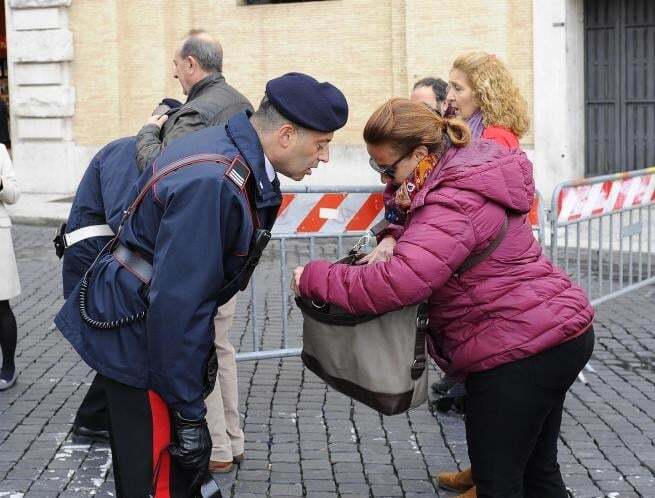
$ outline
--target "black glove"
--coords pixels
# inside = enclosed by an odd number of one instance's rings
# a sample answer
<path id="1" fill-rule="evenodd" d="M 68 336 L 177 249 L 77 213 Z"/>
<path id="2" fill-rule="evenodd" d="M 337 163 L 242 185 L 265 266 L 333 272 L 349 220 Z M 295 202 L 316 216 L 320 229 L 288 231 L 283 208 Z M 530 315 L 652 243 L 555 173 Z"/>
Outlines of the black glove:
<path id="1" fill-rule="evenodd" d="M 175 435 L 173 444 L 170 446 L 169 451 L 171 455 L 178 463 L 183 468 L 200 472 L 206 472 L 208 468 L 211 452 L 212 445 L 211 438 L 205 419 L 193 420 L 185 419 L 179 413 L 174 412 L 172 417 Z"/>

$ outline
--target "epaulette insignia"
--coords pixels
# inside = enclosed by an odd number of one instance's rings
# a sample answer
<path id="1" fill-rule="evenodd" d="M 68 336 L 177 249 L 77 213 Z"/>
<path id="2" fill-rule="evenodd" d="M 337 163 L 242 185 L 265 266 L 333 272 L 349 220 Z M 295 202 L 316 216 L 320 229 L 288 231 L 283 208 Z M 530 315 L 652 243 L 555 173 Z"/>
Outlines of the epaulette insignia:
<path id="1" fill-rule="evenodd" d="M 227 170 L 225 174 L 228 179 L 229 179 L 242 191 L 244 190 L 248 179 L 251 173 L 247 165 L 237 156 Z"/>

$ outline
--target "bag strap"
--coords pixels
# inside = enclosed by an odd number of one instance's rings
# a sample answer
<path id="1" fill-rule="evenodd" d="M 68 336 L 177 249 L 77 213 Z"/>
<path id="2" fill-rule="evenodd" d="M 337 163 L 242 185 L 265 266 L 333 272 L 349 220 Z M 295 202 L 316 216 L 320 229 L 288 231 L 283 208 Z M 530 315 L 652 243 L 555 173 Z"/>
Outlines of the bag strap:
<path id="1" fill-rule="evenodd" d="M 145 319 L 146 315 L 145 311 L 122 318 L 118 320 L 104 321 L 94 319 L 88 313 L 86 305 L 88 290 L 88 275 L 106 249 L 114 250 L 119 244 L 119 238 L 127 220 L 137 209 L 152 186 L 158 181 L 169 174 L 186 166 L 203 162 L 214 162 L 230 166 L 239 160 L 238 156 L 231 162 L 224 156 L 217 154 L 199 154 L 183 158 L 170 164 L 151 177 L 128 208 L 124 210 L 120 225 L 113 239 L 103 247 L 85 273 L 81 281 L 79 306 L 80 314 L 84 322 L 92 328 L 101 329 L 114 329 L 133 322 Z M 255 254 L 250 254 L 244 266 L 233 279 L 219 290 L 219 306 L 225 304 L 243 285 L 243 291 L 266 245 L 270 239 L 270 231 L 262 230 L 257 228 L 256 208 L 250 195 L 246 195 L 253 219 L 253 230 Z M 243 179 L 244 187 L 248 178 Z M 152 267 L 148 262 L 142 261 L 148 266 Z M 239 279 L 246 279 L 245 284 Z"/>
<path id="2" fill-rule="evenodd" d="M 271 237 L 270 231 L 260 229 L 256 206 L 252 195 L 247 186 L 252 175 L 247 165 L 246 166 L 238 155 L 231 162 L 228 158 L 220 154 L 204 153 L 182 158 L 168 165 L 150 178 L 130 206 L 124 211 L 122 221 L 114 240 L 117 241 L 125 221 L 134 213 L 154 184 L 166 176 L 184 167 L 201 162 L 213 162 L 225 165 L 231 169 L 238 160 L 248 170 L 248 174 L 243 174 L 237 179 L 242 180 L 239 186 L 245 192 L 251 214 L 253 226 L 253 246 L 243 267 L 232 279 L 219 290 L 219 306 L 225 304 L 238 290 L 244 290 L 261 256 Z"/>
<path id="3" fill-rule="evenodd" d="M 468 257 L 456 271 L 455 276 L 459 275 L 471 269 L 489 257 L 498 247 L 506 236 L 508 229 L 508 216 L 506 211 L 504 214 L 504 222 L 495 238 L 482 252 Z"/>
<path id="4" fill-rule="evenodd" d="M 217 154 L 208 154 L 198 154 L 182 158 L 170 164 L 152 176 L 144 186 L 138 195 L 129 207 L 123 212 L 123 221 L 133 214 L 147 193 L 154 184 L 164 177 L 177 170 L 189 165 L 201 162 L 215 162 L 230 166 L 231 164 L 227 157 Z"/>
<path id="5" fill-rule="evenodd" d="M 428 332 L 429 320 L 429 312 L 428 303 L 424 302 L 419 305 L 416 322 L 416 336 L 414 358 L 411 369 L 411 376 L 412 380 L 416 380 L 420 378 L 424 371 L 426 366 L 426 356 L 425 352 L 426 346 L 426 342 L 425 337 Z M 509 222 L 507 212 L 504 215 L 504 220 L 499 232 L 494 239 L 485 250 L 478 254 L 468 257 L 455 273 L 455 276 L 469 270 L 489 257 L 499 246 L 507 234 Z"/>
<path id="6" fill-rule="evenodd" d="M 416 323 L 416 335 L 414 355 L 414 360 L 411 367 L 411 376 L 412 380 L 417 380 L 422 376 L 427 364 L 426 357 L 426 341 L 425 336 L 427 332 L 429 324 L 429 308 L 427 302 L 423 302 L 418 307 Z"/>
<path id="7" fill-rule="evenodd" d="M 136 210 L 154 184 L 169 174 L 186 166 L 201 162 L 217 162 L 229 166 L 230 163 L 227 157 L 217 154 L 208 154 L 198 154 L 185 157 L 173 162 L 156 173 L 148 180 L 130 206 L 123 211 L 120 223 L 115 235 L 108 246 L 113 249 L 121 234 L 127 220 Z"/>

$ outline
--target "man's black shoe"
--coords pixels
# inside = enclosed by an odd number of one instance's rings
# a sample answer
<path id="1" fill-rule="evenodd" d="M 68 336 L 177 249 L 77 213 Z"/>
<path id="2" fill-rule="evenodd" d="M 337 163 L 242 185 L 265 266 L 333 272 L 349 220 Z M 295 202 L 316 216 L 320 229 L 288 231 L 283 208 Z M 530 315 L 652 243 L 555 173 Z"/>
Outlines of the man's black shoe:
<path id="1" fill-rule="evenodd" d="M 74 425 L 72 433 L 72 440 L 74 444 L 109 443 L 109 431 L 105 430 L 97 430 L 82 426 Z"/>

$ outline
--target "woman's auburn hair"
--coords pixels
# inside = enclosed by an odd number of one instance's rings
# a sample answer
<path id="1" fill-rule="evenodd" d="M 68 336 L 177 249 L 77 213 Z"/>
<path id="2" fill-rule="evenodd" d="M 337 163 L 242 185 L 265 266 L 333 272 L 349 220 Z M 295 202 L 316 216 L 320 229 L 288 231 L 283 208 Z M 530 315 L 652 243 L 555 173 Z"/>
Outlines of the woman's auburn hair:
<path id="1" fill-rule="evenodd" d="M 520 92 L 509 71 L 502 61 L 494 55 L 483 52 L 470 52 L 458 56 L 453 63 L 453 69 L 458 69 L 465 74 L 472 89 L 476 103 L 481 111 L 485 127 L 494 126 L 501 126 L 507 128 L 520 138 L 527 132 L 530 123 L 527 108 L 527 102 Z"/>
<path id="2" fill-rule="evenodd" d="M 431 153 L 438 150 L 443 142 L 443 136 L 445 132 L 454 146 L 462 147 L 470 142 L 471 137 L 470 128 L 461 120 L 456 118 L 448 119 L 444 118 L 426 105 L 421 103 L 416 103 L 404 98 L 393 98 L 382 104 L 371 116 L 364 127 L 363 137 L 365 142 L 372 145 L 389 144 L 395 149 L 406 154 L 421 145 L 426 146 Z"/>

